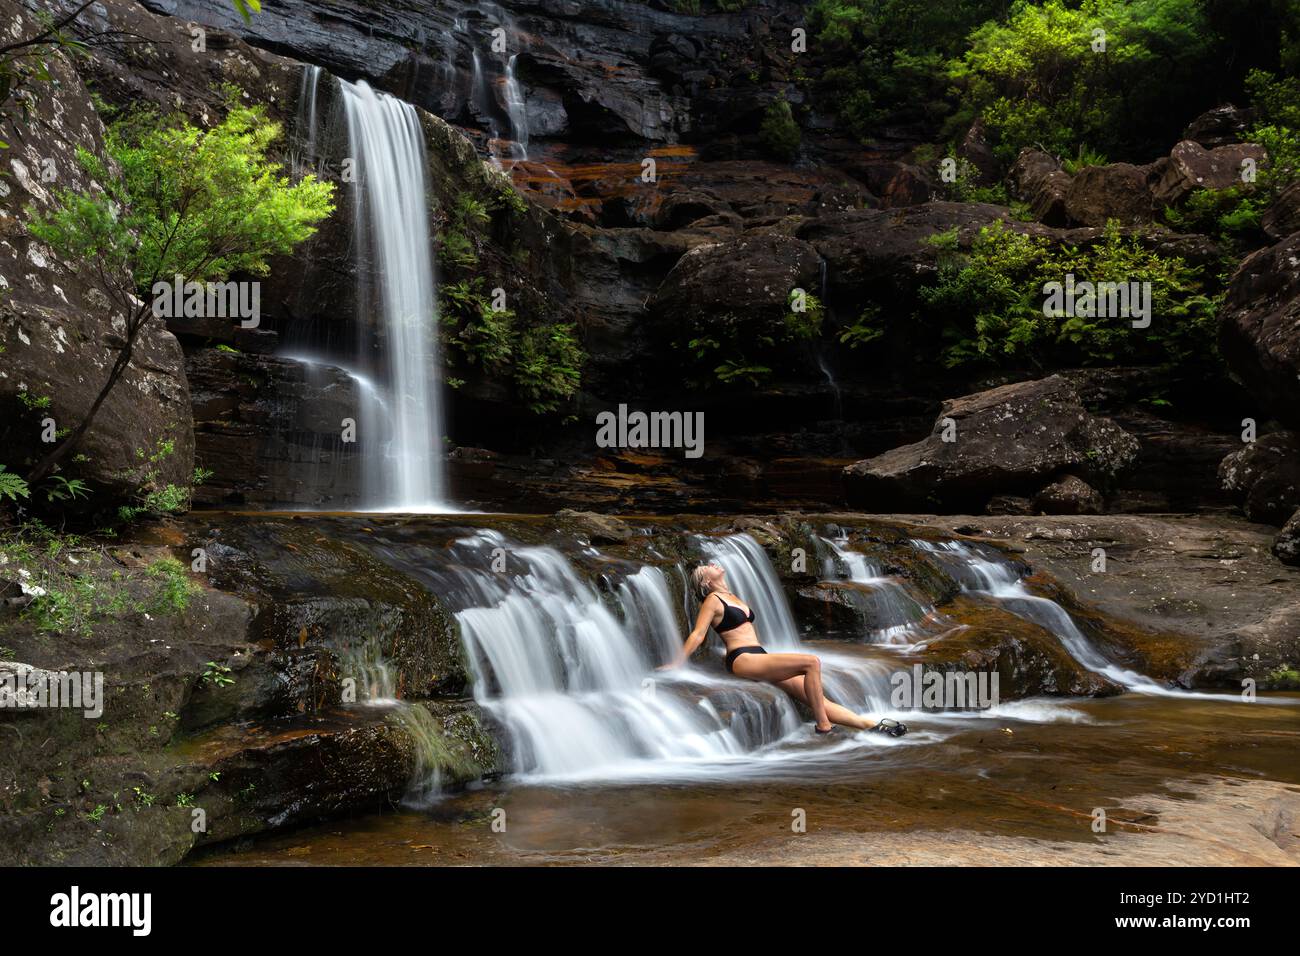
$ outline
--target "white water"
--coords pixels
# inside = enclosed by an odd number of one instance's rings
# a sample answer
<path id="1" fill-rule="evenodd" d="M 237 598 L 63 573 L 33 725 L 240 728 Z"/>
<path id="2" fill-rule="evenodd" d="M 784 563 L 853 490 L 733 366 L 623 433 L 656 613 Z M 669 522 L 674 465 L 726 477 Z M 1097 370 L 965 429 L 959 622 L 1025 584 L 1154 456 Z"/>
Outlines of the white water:
<path id="1" fill-rule="evenodd" d="M 685 575 L 649 565 L 623 572 L 602 592 L 554 548 L 520 546 L 494 531 L 481 531 L 452 545 L 449 568 L 424 569 L 425 580 L 455 609 L 478 703 L 507 729 L 516 774 L 525 779 L 562 781 L 702 779 L 769 774 L 779 765 L 825 756 L 829 745 L 815 738 L 789 698 L 775 687 L 733 678 L 718 665 L 655 671 L 678 651 L 684 639 L 683 604 L 693 623 L 694 606 L 685 600 Z M 721 561 L 756 610 L 764 643 L 775 649 L 802 650 L 783 591 L 764 552 L 751 537 L 698 539 L 701 547 Z M 887 704 L 891 663 L 820 651 L 828 694 L 849 706 L 882 714 Z M 876 735 L 861 746 L 894 746 L 905 742 Z M 504 570 L 492 570 L 493 554 L 507 562 Z"/>
<path id="2" fill-rule="evenodd" d="M 512 158 L 521 161 L 528 161 L 529 128 L 525 98 L 516 74 L 516 66 L 518 54 L 514 52 L 508 59 L 504 79 L 505 105 L 511 128 Z"/>
<path id="3" fill-rule="evenodd" d="M 393 554 L 455 610 L 478 704 L 505 729 L 516 777 L 529 782 L 756 780 L 806 772 L 812 763 L 838 765 L 880 748 L 942 741 L 971 719 L 1033 722 L 1086 722 L 1089 718 L 1069 700 L 1038 699 L 1006 702 L 987 710 L 915 713 L 892 710 L 890 675 L 910 666 L 897 645 L 802 643 L 781 583 L 763 548 L 750 535 L 698 536 L 693 543 L 700 555 L 723 565 L 732 589 L 753 607 L 761 642 L 773 652 L 812 652 L 821 657 L 827 696 L 851 709 L 912 722 L 912 732 L 902 740 L 869 733 L 842 733 L 838 739 L 819 740 L 787 696 L 770 685 L 733 678 L 720 667 L 721 642 L 711 634 L 712 661 L 664 672 L 654 670 L 677 652 L 699 606 L 687 593 L 686 569 L 609 563 L 599 586 L 555 548 L 519 545 L 495 531 L 483 530 L 455 542 L 433 563 L 426 552 Z M 1185 695 L 1165 688 L 1104 658 L 1057 603 L 1027 593 L 1016 564 L 962 543 L 914 541 L 967 589 L 1044 626 L 1085 666 L 1139 693 L 1230 699 L 1224 695 Z M 899 588 L 898 614 L 911 615 L 913 600 L 866 557 L 832 540 L 826 572 L 839 578 L 842 564 L 851 583 Z M 426 795 L 436 790 L 437 751 L 430 748 L 429 775 L 414 790 Z M 380 687 L 391 683 L 381 662 L 358 667 Z"/>
<path id="4" fill-rule="evenodd" d="M 295 174 L 301 176 L 313 160 L 316 148 L 316 137 L 318 121 L 318 93 L 319 81 L 322 70 L 320 66 L 306 65 L 300 83 L 298 106 L 295 122 L 295 130 L 298 152 L 295 156 L 294 165 Z"/>
<path id="5" fill-rule="evenodd" d="M 1067 611 L 1054 601 L 1033 594 L 1026 590 L 1016 565 L 990 560 L 960 541 L 930 542 L 915 539 L 913 545 L 938 556 L 952 556 L 943 566 L 968 590 L 999 601 L 1015 613 L 1043 627 L 1058 638 L 1065 649 L 1080 665 L 1111 680 L 1132 692 L 1156 696 L 1191 697 L 1225 700 L 1225 695 L 1189 692 L 1164 686 L 1143 675 L 1114 663 L 1097 650 L 1080 630 Z"/>
<path id="6" fill-rule="evenodd" d="M 823 578 L 833 581 L 838 575 L 837 563 L 844 566 L 849 582 L 862 592 L 862 597 L 869 608 L 871 619 L 881 625 L 866 635 L 868 642 L 882 644 L 911 645 L 922 636 L 919 626 L 925 619 L 935 613 L 932 607 L 922 605 L 912 598 L 905 587 L 894 578 L 884 575 L 880 567 L 868 561 L 864 555 L 843 546 L 846 542 L 822 538 L 823 542 L 831 549 L 833 556 L 826 559 L 823 569 Z"/>
<path id="7" fill-rule="evenodd" d="M 363 318 L 370 309 L 375 311 L 383 344 L 382 377 L 389 395 L 380 439 L 362 435 L 360 439 L 378 450 L 366 456 L 364 485 L 367 509 L 408 512 L 439 512 L 449 510 L 446 501 L 435 286 L 426 203 L 426 166 L 423 134 L 415 107 L 391 96 L 373 91 L 365 82 L 339 84 L 357 179 L 353 189 L 359 271 L 358 307 Z"/>

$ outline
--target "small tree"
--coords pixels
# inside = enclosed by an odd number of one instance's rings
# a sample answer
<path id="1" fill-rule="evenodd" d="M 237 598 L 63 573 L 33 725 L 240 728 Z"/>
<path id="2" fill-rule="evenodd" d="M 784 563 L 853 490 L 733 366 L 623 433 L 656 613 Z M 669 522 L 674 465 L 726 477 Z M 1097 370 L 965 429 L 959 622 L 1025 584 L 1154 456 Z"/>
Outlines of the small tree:
<path id="1" fill-rule="evenodd" d="M 233 90 L 227 115 L 219 125 L 203 131 L 180 118 L 166 118 L 152 112 L 138 112 L 112 125 L 106 139 L 106 152 L 121 170 L 120 178 L 113 176 L 107 163 L 88 151 L 78 150 L 78 160 L 104 190 L 59 192 L 54 210 L 31 224 L 30 232 L 62 256 L 79 264 L 88 277 L 126 317 L 123 345 L 100 392 L 79 423 L 26 476 L 33 487 L 81 442 L 101 407 L 131 363 L 134 347 L 154 316 L 152 289 L 155 283 L 178 275 L 195 282 L 222 280 L 234 272 L 266 275 L 269 256 L 285 254 L 315 232 L 316 224 L 333 212 L 333 185 L 308 176 L 294 184 L 281 174 L 281 166 L 267 157 L 267 149 L 280 135 L 280 126 L 266 119 L 263 109 L 240 105 Z"/>

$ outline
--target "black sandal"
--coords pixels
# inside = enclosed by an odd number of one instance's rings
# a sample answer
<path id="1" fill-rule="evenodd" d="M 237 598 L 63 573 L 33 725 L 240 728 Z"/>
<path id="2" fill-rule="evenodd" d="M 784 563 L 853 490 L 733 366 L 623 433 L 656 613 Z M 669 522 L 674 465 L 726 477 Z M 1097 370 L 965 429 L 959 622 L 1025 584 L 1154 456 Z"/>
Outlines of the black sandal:
<path id="1" fill-rule="evenodd" d="M 871 728 L 871 732 L 880 732 L 888 734 L 895 737 L 903 737 L 908 731 L 907 726 L 899 721 L 888 718 L 883 718 Z"/>
<path id="2" fill-rule="evenodd" d="M 823 735 L 827 735 L 836 732 L 837 728 L 834 724 L 829 729 L 825 730 L 819 730 L 814 724 L 814 729 L 816 734 Z"/>

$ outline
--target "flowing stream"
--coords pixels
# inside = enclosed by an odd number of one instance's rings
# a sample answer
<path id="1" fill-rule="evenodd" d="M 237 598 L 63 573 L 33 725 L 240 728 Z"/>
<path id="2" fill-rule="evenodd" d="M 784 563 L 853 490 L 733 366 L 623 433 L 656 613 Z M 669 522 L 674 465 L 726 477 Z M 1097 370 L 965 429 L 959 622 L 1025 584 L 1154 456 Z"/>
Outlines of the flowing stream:
<path id="1" fill-rule="evenodd" d="M 524 781 L 716 780 L 770 775 L 782 765 L 821 760 L 844 749 L 915 745 L 943 738 L 945 720 L 929 721 L 904 739 L 848 731 L 827 748 L 815 739 L 791 699 L 772 686 L 733 678 L 721 666 L 722 642 L 710 632 L 706 664 L 663 672 L 654 669 L 674 656 L 698 608 L 687 592 L 686 567 L 618 566 L 595 579 L 555 547 L 519 544 L 496 530 L 476 530 L 455 540 L 436 560 L 418 547 L 388 548 L 384 557 L 423 582 L 454 610 L 473 680 L 475 699 L 506 730 L 515 776 Z M 804 642 L 780 581 L 765 550 L 747 533 L 720 537 L 699 535 L 690 540 L 700 559 L 715 560 L 727 570 L 729 583 L 754 609 L 763 644 L 773 652 L 814 652 L 821 658 L 827 695 L 852 710 L 913 721 L 915 712 L 897 713 L 891 704 L 891 676 L 911 665 L 904 655 L 925 640 L 942 639 L 932 612 L 859 554 L 829 540 L 824 572 L 868 593 L 875 602 L 869 617 L 887 626 L 862 633 L 863 643 Z M 1044 623 L 1077 653 L 1100 666 L 1105 663 L 1057 605 L 1016 591 L 1017 613 L 1042 616 L 1044 607 L 1056 608 L 1061 618 Z M 1038 721 L 1075 720 L 1067 701 L 1008 702 L 982 715 Z M 967 581 L 1002 573 L 1002 569 L 972 554 L 956 559 Z M 1145 688 L 1139 675 L 1130 675 L 1130 685 Z"/>

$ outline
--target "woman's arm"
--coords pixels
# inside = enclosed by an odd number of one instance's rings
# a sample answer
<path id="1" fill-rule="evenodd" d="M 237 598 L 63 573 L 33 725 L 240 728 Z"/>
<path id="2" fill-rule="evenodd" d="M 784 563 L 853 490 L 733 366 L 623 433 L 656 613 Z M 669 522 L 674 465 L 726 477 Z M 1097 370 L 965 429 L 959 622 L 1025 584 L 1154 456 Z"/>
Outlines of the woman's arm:
<path id="1" fill-rule="evenodd" d="M 706 598 L 700 609 L 695 626 L 688 636 L 683 646 L 673 661 L 666 665 L 660 666 L 659 671 L 681 667 L 702 644 L 715 617 L 718 613 L 718 609 Z"/>

